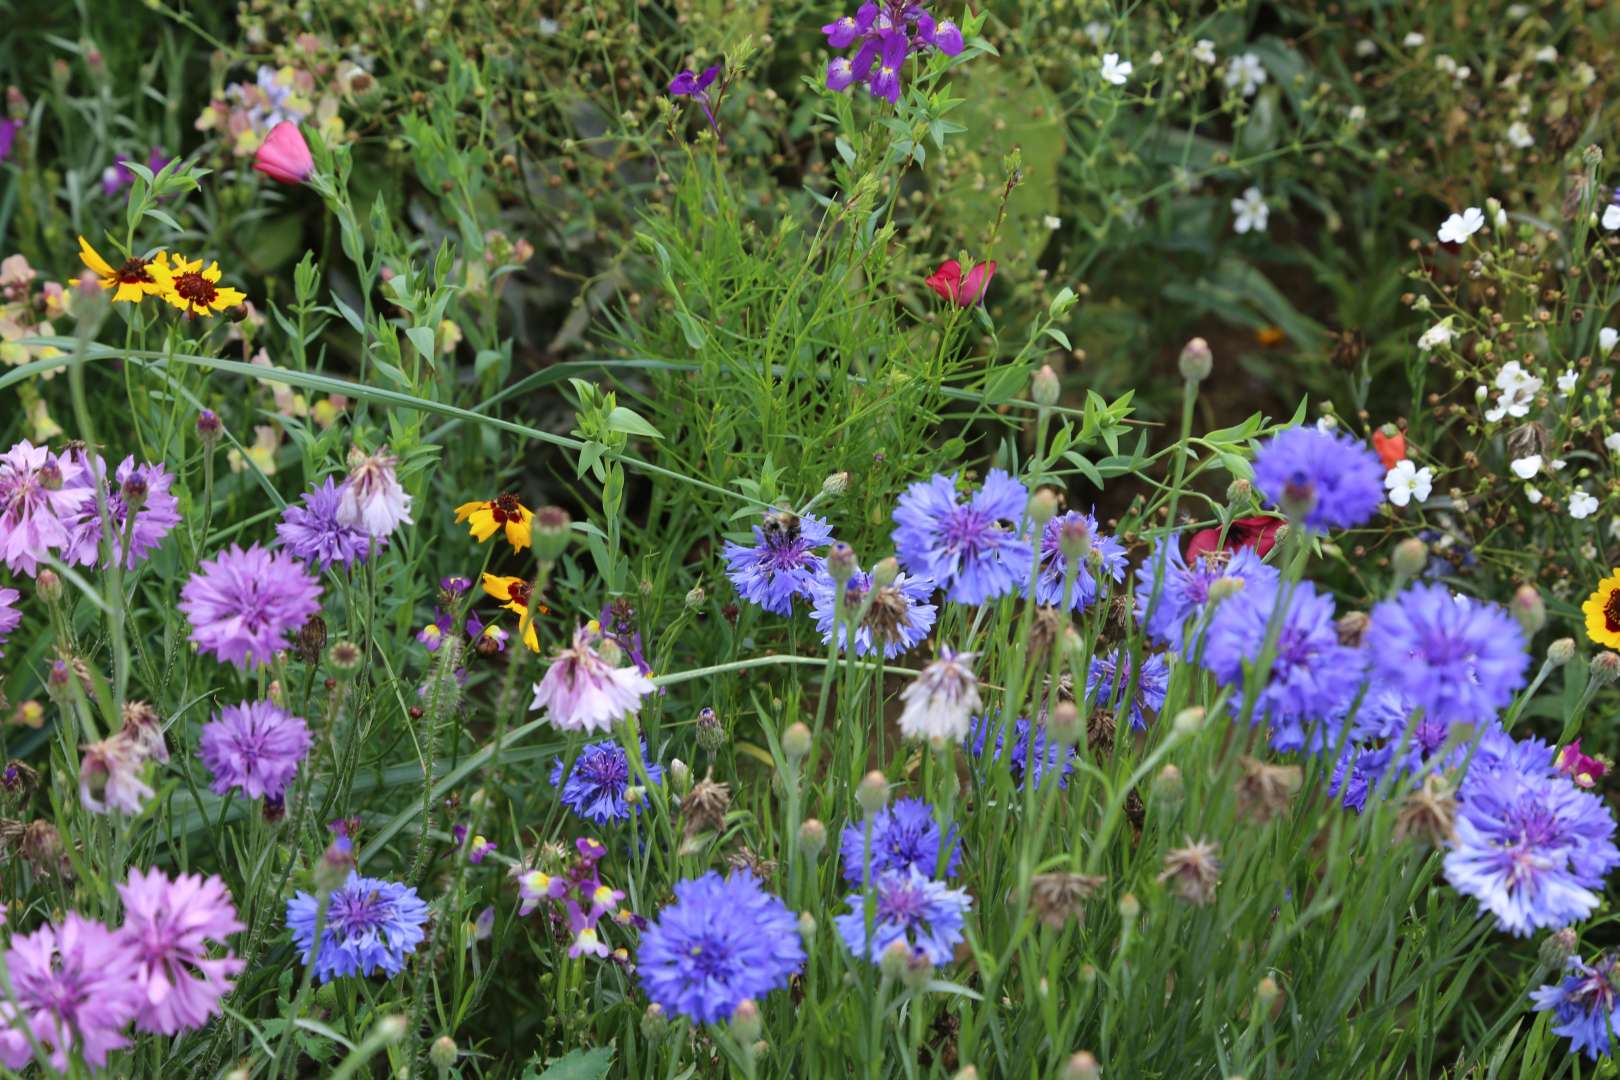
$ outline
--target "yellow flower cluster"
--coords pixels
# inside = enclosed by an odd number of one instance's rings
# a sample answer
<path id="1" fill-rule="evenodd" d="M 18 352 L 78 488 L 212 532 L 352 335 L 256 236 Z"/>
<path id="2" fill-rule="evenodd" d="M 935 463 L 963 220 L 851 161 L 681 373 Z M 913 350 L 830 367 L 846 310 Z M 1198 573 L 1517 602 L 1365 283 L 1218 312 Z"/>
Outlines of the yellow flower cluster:
<path id="1" fill-rule="evenodd" d="M 192 317 L 206 317 L 239 305 L 245 300 L 245 294 L 234 288 L 220 286 L 221 273 L 217 260 L 204 267 L 202 260 L 188 260 L 178 254 L 158 253 L 150 259 L 131 256 L 115 269 L 80 235 L 80 257 L 86 267 L 97 277 L 101 287 L 114 292 L 113 301 L 137 303 L 147 296 L 156 296 Z"/>

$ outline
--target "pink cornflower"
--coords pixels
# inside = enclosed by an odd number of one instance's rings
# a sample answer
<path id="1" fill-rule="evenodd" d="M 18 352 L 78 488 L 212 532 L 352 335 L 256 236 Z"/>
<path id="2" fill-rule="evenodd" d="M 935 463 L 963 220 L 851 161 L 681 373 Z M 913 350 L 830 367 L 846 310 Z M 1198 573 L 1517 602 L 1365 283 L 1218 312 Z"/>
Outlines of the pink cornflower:
<path id="1" fill-rule="evenodd" d="M 191 638 L 203 652 L 211 652 L 221 661 L 243 669 L 268 663 L 277 651 L 286 646 L 286 634 L 303 626 L 320 608 L 321 586 L 292 555 L 283 551 L 269 551 L 256 544 L 245 550 L 236 545 L 201 563 L 182 590 L 178 607 L 192 623 Z"/>
<path id="2" fill-rule="evenodd" d="M 146 759 L 135 742 L 120 733 L 84 747 L 80 770 L 80 793 L 82 805 L 93 813 L 106 813 L 114 809 L 131 816 L 139 813 L 145 800 L 155 793 L 146 783 L 141 774 Z"/>
<path id="3" fill-rule="evenodd" d="M 14 572 L 34 576 L 39 561 L 51 551 L 65 548 L 70 540 L 69 524 L 83 507 L 87 489 L 79 483 L 84 468 L 65 455 L 54 454 L 23 439 L 0 456 L 0 559 Z"/>
<path id="4" fill-rule="evenodd" d="M 135 1023 L 137 1030 L 171 1035 L 202 1027 L 220 1011 L 220 999 L 231 990 L 233 976 L 241 971 L 245 963 L 228 952 L 222 957 L 209 957 L 209 945 L 245 929 L 222 879 L 183 874 L 171 882 L 155 867 L 146 872 L 132 870 L 127 883 L 116 886 L 125 908 L 125 921 L 119 931 L 135 949 L 138 964 L 136 978 L 141 996 Z"/>
<path id="5" fill-rule="evenodd" d="M 272 128 L 255 154 L 253 168 L 284 184 L 298 184 L 307 181 L 314 171 L 314 165 L 309 147 L 295 122 L 286 119 Z"/>
<path id="6" fill-rule="evenodd" d="M 350 472 L 342 487 L 337 516 L 339 523 L 362 531 L 375 538 L 387 537 L 401 524 L 414 524 L 409 513 L 412 497 L 404 491 L 395 474 L 396 459 L 385 447 L 368 456 L 357 448 L 351 449 L 349 456 Z"/>
<path id="7" fill-rule="evenodd" d="M 657 689 L 653 683 L 632 666 L 612 667 L 593 648 L 594 632 L 583 625 L 577 630 L 571 647 L 559 651 L 535 690 L 531 710 L 547 709 L 550 722 L 561 730 L 590 732 L 609 730 L 614 722 L 638 710 L 641 697 Z"/>
<path id="8" fill-rule="evenodd" d="M 47 1053 L 50 1066 L 60 1074 L 69 1070 L 70 1051 L 77 1051 L 91 1067 L 104 1068 L 109 1052 L 129 1045 L 122 1031 L 136 1013 L 141 999 L 136 979 L 137 962 L 134 947 L 125 937 L 70 911 L 60 925 L 44 925 L 31 934 L 14 936 L 4 960 L 16 1003 L 0 998 L 0 1064 L 19 1071 L 34 1057 L 31 1044 L 18 1023 L 19 1019 Z"/>
<path id="9" fill-rule="evenodd" d="M 20 593 L 14 589 L 0 587 L 0 646 L 3 646 L 9 634 L 20 624 L 22 617 L 21 611 L 16 606 L 20 598 Z M 4 657 L 4 651 L 0 648 L 0 657 Z"/>

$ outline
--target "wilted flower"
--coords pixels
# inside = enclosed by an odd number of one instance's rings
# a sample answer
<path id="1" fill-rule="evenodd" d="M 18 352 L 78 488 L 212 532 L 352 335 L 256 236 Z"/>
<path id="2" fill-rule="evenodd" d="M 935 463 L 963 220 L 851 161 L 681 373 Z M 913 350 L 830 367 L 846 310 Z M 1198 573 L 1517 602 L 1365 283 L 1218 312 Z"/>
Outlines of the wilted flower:
<path id="1" fill-rule="evenodd" d="M 340 489 L 340 499 L 336 516 L 339 523 L 360 530 L 377 539 L 387 537 L 402 524 L 414 524 L 409 514 L 412 497 L 406 493 L 396 477 L 395 470 L 398 461 L 385 447 L 368 456 L 355 447 L 349 454 L 350 473 Z"/>
<path id="2" fill-rule="evenodd" d="M 958 740 L 967 734 L 972 715 L 980 708 L 977 679 L 970 666 L 977 654 L 954 652 L 949 646 L 941 645 L 938 657 L 921 671 L 916 679 L 900 693 L 904 708 L 898 720 L 900 731 L 909 738 Z"/>
<path id="3" fill-rule="evenodd" d="M 1212 901 L 1219 880 L 1220 864 L 1217 858 L 1217 845 L 1204 841 L 1195 842 L 1188 836 L 1185 847 L 1167 851 L 1164 862 L 1164 869 L 1158 876 L 1157 880 L 1168 885 L 1179 898 L 1196 906 L 1203 906 Z"/>
<path id="4" fill-rule="evenodd" d="M 641 698 L 655 690 L 655 685 L 633 666 L 611 667 L 594 648 L 598 635 L 582 625 L 577 629 L 571 646 L 557 652 L 541 681 L 535 685 L 531 710 L 545 709 L 551 724 L 565 731 L 606 731 L 618 720 L 639 710 Z"/>

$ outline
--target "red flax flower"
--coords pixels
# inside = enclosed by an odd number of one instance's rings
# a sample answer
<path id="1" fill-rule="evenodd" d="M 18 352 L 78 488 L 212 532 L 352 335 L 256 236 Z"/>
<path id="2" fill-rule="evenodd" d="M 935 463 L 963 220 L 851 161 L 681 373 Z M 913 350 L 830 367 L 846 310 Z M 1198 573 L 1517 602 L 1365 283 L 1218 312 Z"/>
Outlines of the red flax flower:
<path id="1" fill-rule="evenodd" d="M 942 263 L 937 271 L 926 279 L 926 283 L 936 294 L 960 307 L 969 307 L 981 302 L 996 268 L 995 260 L 976 265 L 964 276 L 962 265 L 955 259 L 949 259 Z"/>
<path id="2" fill-rule="evenodd" d="M 1195 533 L 1190 539 L 1185 558 L 1189 563 L 1204 554 L 1216 551 L 1235 551 L 1244 548 L 1253 548 L 1258 556 L 1263 557 L 1275 546 L 1277 529 L 1283 524 L 1283 519 L 1260 515 L 1238 518 L 1228 526 L 1224 545 L 1221 541 L 1221 531 L 1219 527 L 1203 529 Z"/>

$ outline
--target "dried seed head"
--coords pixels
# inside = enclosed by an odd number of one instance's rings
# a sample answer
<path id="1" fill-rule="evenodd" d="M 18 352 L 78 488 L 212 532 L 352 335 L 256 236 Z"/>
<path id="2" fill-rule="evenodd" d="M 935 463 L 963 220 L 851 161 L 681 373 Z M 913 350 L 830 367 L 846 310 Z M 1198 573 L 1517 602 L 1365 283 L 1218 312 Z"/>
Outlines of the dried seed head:
<path id="1" fill-rule="evenodd" d="M 1030 881 L 1030 904 L 1043 923 L 1054 929 L 1060 928 L 1071 919 L 1078 923 L 1083 919 L 1083 904 L 1107 879 L 1103 877 L 1069 872 L 1051 872 L 1034 875 Z"/>
<path id="2" fill-rule="evenodd" d="M 713 782 L 712 770 L 702 778 L 682 800 L 683 834 L 689 840 L 704 833 L 718 831 L 723 825 L 726 812 L 729 808 L 731 798 L 728 784 Z"/>
<path id="3" fill-rule="evenodd" d="M 1217 857 L 1218 845 L 1205 841 L 1195 842 L 1188 836 L 1187 846 L 1166 852 L 1163 870 L 1156 880 L 1165 884 L 1182 900 L 1196 906 L 1206 905 L 1213 899 L 1219 879 L 1220 865 Z"/>
<path id="4" fill-rule="evenodd" d="M 1425 778 L 1423 786 L 1409 795 L 1397 816 L 1394 828 L 1394 836 L 1397 841 L 1410 837 L 1420 843 L 1437 848 L 1453 838 L 1457 803 L 1452 789 L 1445 779 L 1437 774 L 1431 774 Z"/>
<path id="5" fill-rule="evenodd" d="M 1271 765 L 1244 755 L 1240 760 L 1241 774 L 1236 787 L 1240 811 L 1255 821 L 1263 823 L 1283 813 L 1302 782 L 1302 769 L 1293 765 Z"/>
<path id="6" fill-rule="evenodd" d="M 1341 644 L 1353 648 L 1359 647 L 1371 620 L 1366 612 L 1351 611 L 1339 618 L 1336 625 L 1338 637 Z"/>

